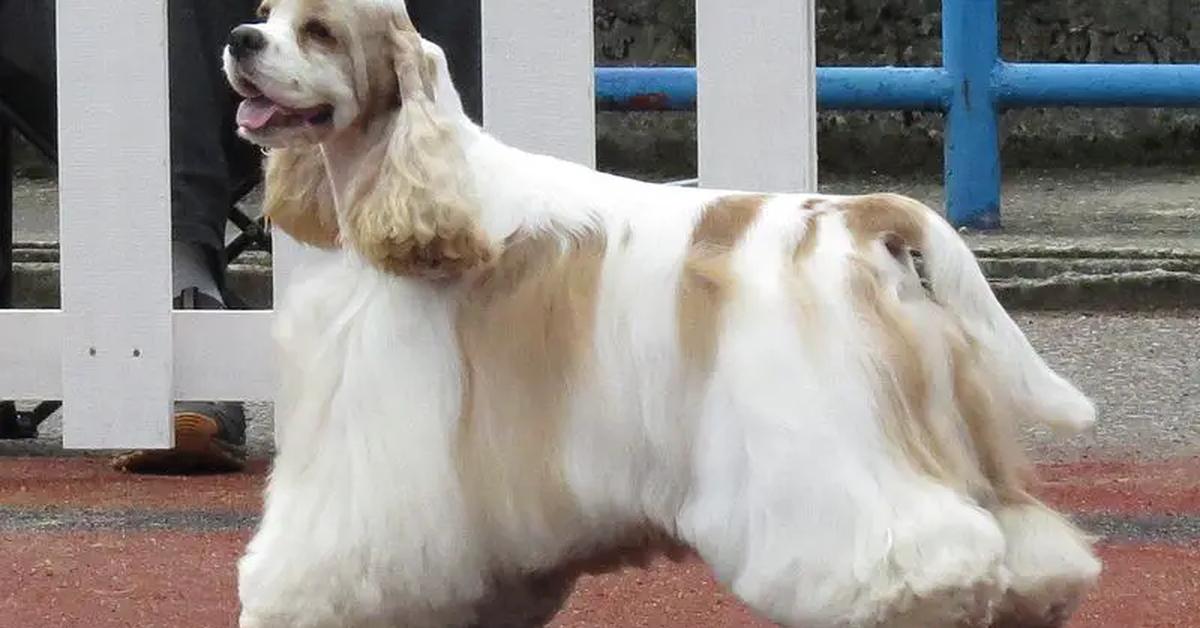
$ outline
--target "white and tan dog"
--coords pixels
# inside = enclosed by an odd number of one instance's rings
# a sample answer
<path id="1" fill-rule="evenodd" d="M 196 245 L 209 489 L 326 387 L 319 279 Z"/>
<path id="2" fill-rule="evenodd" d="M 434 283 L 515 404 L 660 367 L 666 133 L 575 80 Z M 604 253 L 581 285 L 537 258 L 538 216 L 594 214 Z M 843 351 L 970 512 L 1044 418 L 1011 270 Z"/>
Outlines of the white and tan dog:
<path id="1" fill-rule="evenodd" d="M 1094 423 L 1093 404 L 1045 365 L 993 296 L 969 249 L 943 219 L 920 203 L 898 196 L 759 195 L 657 186 L 611 176 L 504 145 L 466 119 L 440 51 L 415 32 L 400 0 L 266 0 L 266 22 L 236 28 L 224 56 L 229 81 L 243 97 L 239 133 L 270 150 L 266 202 L 271 221 L 299 239 L 330 250 L 327 260 L 300 272 L 277 314 L 284 386 L 278 406 L 279 442 L 262 523 L 239 566 L 242 627 L 529 625 L 552 615 L 575 573 L 661 538 L 693 548 L 736 595 L 767 618 L 794 626 L 1061 625 L 1101 570 L 1085 536 L 1026 492 L 1030 478 L 1015 435 L 1021 421 L 1078 432 Z"/>

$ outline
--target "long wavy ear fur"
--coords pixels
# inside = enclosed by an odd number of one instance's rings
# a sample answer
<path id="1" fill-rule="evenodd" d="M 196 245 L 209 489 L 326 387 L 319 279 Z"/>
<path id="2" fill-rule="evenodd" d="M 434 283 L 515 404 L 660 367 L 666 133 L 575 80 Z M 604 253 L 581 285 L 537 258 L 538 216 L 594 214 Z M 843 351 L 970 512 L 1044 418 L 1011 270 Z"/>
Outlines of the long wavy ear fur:
<path id="1" fill-rule="evenodd" d="M 270 150 L 265 169 L 264 213 L 270 225 L 281 229 L 295 239 L 306 244 L 329 249 L 339 247 L 339 232 L 335 205 L 319 146 L 299 147 Z"/>
<path id="2" fill-rule="evenodd" d="M 438 278 L 452 278 L 494 259 L 493 246 L 478 222 L 479 206 L 468 177 L 464 154 L 456 140 L 453 122 L 444 118 L 436 105 L 437 60 L 423 49 L 422 41 L 405 14 L 393 17 L 391 44 L 401 106 L 395 116 L 390 137 L 377 172 L 367 173 L 355 184 L 345 223 L 347 241 L 376 266 L 394 274 Z"/>

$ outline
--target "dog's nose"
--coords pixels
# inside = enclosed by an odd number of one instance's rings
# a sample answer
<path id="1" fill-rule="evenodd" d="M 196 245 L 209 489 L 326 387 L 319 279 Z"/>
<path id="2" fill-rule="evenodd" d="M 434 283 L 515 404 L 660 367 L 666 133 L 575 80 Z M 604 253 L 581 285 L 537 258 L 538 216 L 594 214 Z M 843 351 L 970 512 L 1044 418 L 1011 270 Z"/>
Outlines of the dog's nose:
<path id="1" fill-rule="evenodd" d="M 255 53 L 266 47 L 266 39 L 260 30 L 250 25 L 242 25 L 232 29 L 227 42 L 231 55 L 237 59 L 242 59 Z"/>

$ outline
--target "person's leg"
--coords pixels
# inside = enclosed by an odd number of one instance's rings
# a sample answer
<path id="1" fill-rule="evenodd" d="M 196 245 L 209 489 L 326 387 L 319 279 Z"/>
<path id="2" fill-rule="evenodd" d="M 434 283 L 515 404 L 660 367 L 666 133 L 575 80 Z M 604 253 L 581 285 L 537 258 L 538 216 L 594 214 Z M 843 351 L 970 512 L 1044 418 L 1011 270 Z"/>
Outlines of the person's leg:
<path id="1" fill-rule="evenodd" d="M 54 50 L 55 35 L 54 16 L 54 0 L 0 0 L 0 99 L 47 141 L 54 144 L 56 136 L 56 109 L 54 101 L 54 89 L 56 77 Z"/>
<path id="2" fill-rule="evenodd" d="M 446 53 L 452 78 L 463 100 L 465 110 L 475 122 L 482 122 L 481 11 L 481 0 L 408 0 L 407 7 L 417 29 L 426 38 L 442 47 Z"/>
<path id="3" fill-rule="evenodd" d="M 244 163 L 234 152 L 253 149 L 236 140 L 233 118 L 235 99 L 221 72 L 219 52 L 233 27 L 253 18 L 255 3 L 244 0 L 213 2 L 206 0 L 173 0 L 168 3 L 170 82 L 173 239 L 176 243 L 175 251 L 186 252 L 179 260 L 186 266 L 194 266 L 199 252 L 203 252 L 202 260 L 208 267 L 207 278 L 194 277 L 196 273 L 176 274 L 183 284 L 192 276 L 197 280 L 190 285 L 177 285 L 177 290 L 193 287 L 220 301 L 221 293 L 213 288 L 223 285 L 223 254 L 228 210 L 233 201 L 234 177 L 233 166 Z"/>

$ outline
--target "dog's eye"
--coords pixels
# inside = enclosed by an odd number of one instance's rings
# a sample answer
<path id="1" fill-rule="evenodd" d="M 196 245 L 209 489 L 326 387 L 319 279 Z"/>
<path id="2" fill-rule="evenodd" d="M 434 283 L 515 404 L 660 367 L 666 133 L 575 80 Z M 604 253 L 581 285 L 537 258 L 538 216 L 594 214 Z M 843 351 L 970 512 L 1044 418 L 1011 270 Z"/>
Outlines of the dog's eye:
<path id="1" fill-rule="evenodd" d="M 335 37 L 326 25 L 322 22 L 318 20 L 309 20 L 304 25 L 302 30 L 304 34 L 316 40 L 331 43 L 335 41 Z"/>
<path id="2" fill-rule="evenodd" d="M 257 11 L 257 14 L 260 19 L 265 20 L 269 19 L 271 10 L 270 7 L 264 4 L 259 7 Z"/>

